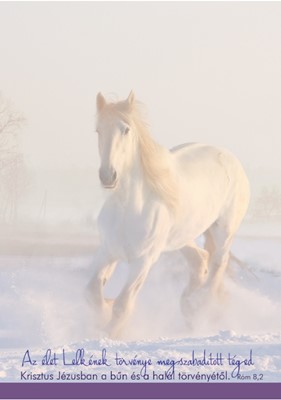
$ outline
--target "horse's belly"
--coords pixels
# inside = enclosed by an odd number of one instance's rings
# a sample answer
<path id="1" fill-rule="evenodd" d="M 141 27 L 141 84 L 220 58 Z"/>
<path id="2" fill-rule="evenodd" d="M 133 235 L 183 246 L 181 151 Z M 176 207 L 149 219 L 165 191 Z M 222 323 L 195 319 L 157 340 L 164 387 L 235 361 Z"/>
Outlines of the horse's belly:
<path id="1" fill-rule="evenodd" d="M 224 202 L 225 202 L 224 193 L 218 198 L 212 194 L 211 190 L 208 191 L 208 185 L 206 182 L 202 195 L 198 193 L 194 197 L 195 190 L 191 193 L 186 193 L 184 197 L 186 199 L 181 210 L 180 215 L 171 228 L 169 234 L 167 242 L 167 250 L 169 251 L 181 248 L 194 241 L 208 229 L 218 218 L 221 212 Z M 208 194 L 204 194 L 205 190 Z"/>
<path id="2" fill-rule="evenodd" d="M 102 235 L 102 240 L 106 245 L 109 252 L 114 259 L 120 259 L 127 260 L 139 258 L 146 254 L 153 256 L 157 249 L 163 248 L 168 234 L 170 224 L 168 214 L 166 208 L 156 203 L 150 207 L 148 211 L 145 210 L 140 214 L 128 209 L 118 208 L 114 210 L 110 207 L 104 207 L 99 217 L 99 229 Z"/>
<path id="3" fill-rule="evenodd" d="M 212 223 L 212 221 L 207 218 L 203 220 L 194 221 L 189 218 L 184 218 L 180 224 L 175 224 L 171 230 L 169 234 L 167 242 L 166 251 L 171 251 L 175 250 L 180 249 L 192 242 L 205 232 Z"/>

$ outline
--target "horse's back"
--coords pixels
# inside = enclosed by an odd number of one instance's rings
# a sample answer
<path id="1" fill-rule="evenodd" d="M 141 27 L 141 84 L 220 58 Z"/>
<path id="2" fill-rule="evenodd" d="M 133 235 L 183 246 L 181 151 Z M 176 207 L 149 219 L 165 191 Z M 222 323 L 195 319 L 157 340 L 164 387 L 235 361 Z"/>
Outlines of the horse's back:
<path id="1" fill-rule="evenodd" d="M 185 143 L 175 146 L 169 150 L 171 151 L 169 152 L 175 153 L 183 149 L 195 147 L 202 146 L 202 144 L 201 143 L 191 142 L 189 143 Z"/>
<path id="2" fill-rule="evenodd" d="M 245 174 L 242 166 L 239 160 L 228 150 L 200 143 L 186 143 L 173 147 L 170 151 L 175 158 L 176 161 L 184 168 L 195 171 L 200 170 L 204 171 L 205 167 L 211 168 L 211 172 L 218 173 L 221 168 L 224 172 L 230 178 L 239 173 Z"/>
<path id="3" fill-rule="evenodd" d="M 224 149 L 209 145 L 195 142 L 190 142 L 192 143 L 184 143 L 176 146 L 170 149 L 170 152 L 176 156 L 177 158 L 181 158 L 182 157 L 190 159 L 191 157 L 200 159 L 205 158 L 212 158 L 217 155 L 220 154 L 226 154 L 230 156 L 231 157 L 236 158 L 229 151 Z"/>

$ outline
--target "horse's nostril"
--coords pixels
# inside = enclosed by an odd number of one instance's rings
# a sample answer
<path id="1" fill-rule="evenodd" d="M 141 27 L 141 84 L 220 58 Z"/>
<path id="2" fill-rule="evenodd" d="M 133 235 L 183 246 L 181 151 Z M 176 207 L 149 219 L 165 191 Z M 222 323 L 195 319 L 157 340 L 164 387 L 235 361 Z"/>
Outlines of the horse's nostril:
<path id="1" fill-rule="evenodd" d="M 112 178 L 113 180 L 113 182 L 115 182 L 117 177 L 117 173 L 116 170 L 114 170 Z"/>

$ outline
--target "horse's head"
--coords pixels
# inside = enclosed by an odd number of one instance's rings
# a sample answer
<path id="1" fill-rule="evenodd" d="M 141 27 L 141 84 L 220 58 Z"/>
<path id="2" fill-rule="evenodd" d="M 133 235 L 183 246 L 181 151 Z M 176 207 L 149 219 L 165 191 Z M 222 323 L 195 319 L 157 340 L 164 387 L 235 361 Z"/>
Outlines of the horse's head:
<path id="1" fill-rule="evenodd" d="M 96 130 L 98 134 L 99 154 L 100 154 L 101 162 L 99 173 L 100 181 L 105 188 L 112 189 L 116 187 L 120 178 L 123 174 L 124 170 L 131 165 L 134 155 L 134 138 L 131 120 L 128 117 L 134 105 L 134 95 L 132 91 L 126 100 L 115 103 L 107 103 L 101 92 L 97 94 L 97 123 Z"/>

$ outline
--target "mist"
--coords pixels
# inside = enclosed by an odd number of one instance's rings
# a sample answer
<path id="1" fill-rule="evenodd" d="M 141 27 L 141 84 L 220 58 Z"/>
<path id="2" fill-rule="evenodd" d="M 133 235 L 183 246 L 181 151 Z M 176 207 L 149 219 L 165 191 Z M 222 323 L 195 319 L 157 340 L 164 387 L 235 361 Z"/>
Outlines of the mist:
<path id="1" fill-rule="evenodd" d="M 98 177 L 99 160 L 95 127 L 95 99 L 98 92 L 120 99 L 127 97 L 131 89 L 145 106 L 152 136 L 158 142 L 168 148 L 187 142 L 201 142 L 229 149 L 240 159 L 249 177 L 252 194 L 250 208 L 234 246 L 236 254 L 249 264 L 249 269 L 242 270 L 234 266 L 226 282 L 228 296 L 220 309 L 216 307 L 205 310 L 206 319 L 198 315 L 196 335 L 211 335 L 222 329 L 253 333 L 268 330 L 281 330 L 277 312 L 280 302 L 277 282 L 269 278 L 279 273 L 280 243 L 268 240 L 280 234 L 281 212 L 280 158 L 281 138 L 281 23 L 281 4 L 277 2 L 198 2 L 129 3 L 121 2 L 0 3 L 0 90 L 26 118 L 26 123 L 18 133 L 19 148 L 24 160 L 21 170 L 24 183 L 13 202 L 17 212 L 11 212 L 9 196 L 1 210 L 7 210 L 0 215 L 0 251 L 3 267 L 0 271 L 3 279 L 1 306 L 7 306 L 1 341 L 2 346 L 25 345 L 31 340 L 37 345 L 78 341 L 86 337 L 100 337 L 91 322 L 92 315 L 84 297 L 85 286 L 93 274 L 91 267 L 92 257 L 99 240 L 95 219 L 108 194 L 101 188 Z M 178 294 L 182 290 L 187 268 L 179 254 L 163 255 L 153 269 L 138 301 L 136 312 L 128 326 L 124 338 L 129 340 L 150 339 L 161 336 L 181 337 L 187 334 L 180 315 Z M 126 264 L 120 264 L 112 281 L 106 289 L 110 296 L 116 296 L 126 278 Z M 251 274 L 252 269 L 257 272 L 259 284 Z M 11 332 L 4 324 L 10 317 Z M 262 254 L 256 252 L 256 247 L 265 249 Z M 62 323 L 59 333 L 53 328 Z M 241 318 L 241 308 L 245 309 L 245 315 Z M 271 202 L 272 210 L 265 207 Z M 17 332 L 22 331 L 20 342 Z"/>

